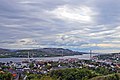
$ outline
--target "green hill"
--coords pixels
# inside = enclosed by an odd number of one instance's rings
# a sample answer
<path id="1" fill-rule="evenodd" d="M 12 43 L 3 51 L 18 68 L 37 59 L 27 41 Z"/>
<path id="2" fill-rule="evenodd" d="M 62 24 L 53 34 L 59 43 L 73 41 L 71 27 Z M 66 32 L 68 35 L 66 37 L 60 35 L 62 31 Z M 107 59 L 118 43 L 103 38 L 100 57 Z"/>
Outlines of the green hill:
<path id="1" fill-rule="evenodd" d="M 60 56 L 64 56 L 77 55 L 81 55 L 84 53 L 82 52 L 72 51 L 72 50 L 60 48 L 45 48 L 35 49 L 31 49 L 17 50 L 3 49 L 0 48 L 0 57 L 27 57 L 28 55 L 28 51 L 30 53 L 30 57 L 49 57 Z"/>

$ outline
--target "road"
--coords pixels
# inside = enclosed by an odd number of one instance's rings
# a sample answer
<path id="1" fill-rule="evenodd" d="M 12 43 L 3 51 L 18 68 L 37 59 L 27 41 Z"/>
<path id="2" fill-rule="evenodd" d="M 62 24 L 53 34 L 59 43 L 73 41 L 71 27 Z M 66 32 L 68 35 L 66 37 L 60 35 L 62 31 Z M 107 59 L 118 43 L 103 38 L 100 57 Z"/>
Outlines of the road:
<path id="1" fill-rule="evenodd" d="M 22 79 L 25 80 L 26 80 L 27 76 L 27 75 Z"/>
<path id="2" fill-rule="evenodd" d="M 19 72 L 14 80 L 19 80 L 20 75 Z"/>

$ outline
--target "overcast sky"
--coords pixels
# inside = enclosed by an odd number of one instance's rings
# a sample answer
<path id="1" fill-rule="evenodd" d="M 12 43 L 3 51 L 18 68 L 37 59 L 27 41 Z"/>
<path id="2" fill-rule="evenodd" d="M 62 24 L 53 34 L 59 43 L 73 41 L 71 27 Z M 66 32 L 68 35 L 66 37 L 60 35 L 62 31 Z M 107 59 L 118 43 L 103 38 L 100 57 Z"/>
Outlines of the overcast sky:
<path id="1" fill-rule="evenodd" d="M 120 0 L 0 0 L 0 46 L 1 48 L 20 49 L 40 48 L 49 47 L 64 48 L 81 51 L 86 51 L 93 50 L 96 52 L 107 52 L 105 51 L 114 52 L 118 52 L 120 49 Z"/>

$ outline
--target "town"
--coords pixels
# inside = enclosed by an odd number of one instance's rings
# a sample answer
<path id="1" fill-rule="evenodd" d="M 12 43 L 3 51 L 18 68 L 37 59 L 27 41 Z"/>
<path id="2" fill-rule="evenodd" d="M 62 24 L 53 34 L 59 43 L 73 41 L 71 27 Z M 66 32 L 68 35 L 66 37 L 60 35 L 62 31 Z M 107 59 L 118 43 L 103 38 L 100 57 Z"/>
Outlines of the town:
<path id="1" fill-rule="evenodd" d="M 8 77 L 9 79 L 10 80 L 10 78 L 12 78 L 14 80 L 33 80 L 34 78 L 35 77 L 31 76 L 31 74 L 42 75 L 40 76 L 39 76 L 40 78 L 43 75 L 46 75 L 52 72 L 53 71 L 67 69 L 72 69 L 76 68 L 83 69 L 85 68 L 90 70 L 97 71 L 97 72 L 105 75 L 107 74 L 116 73 L 120 73 L 120 53 L 115 53 L 117 54 L 107 54 L 108 57 L 109 55 L 109 58 L 103 58 L 106 56 L 102 55 L 94 56 L 89 60 L 83 60 L 75 58 L 61 59 L 57 60 L 59 61 L 45 60 L 34 60 L 29 58 L 25 60 L 20 61 L 22 62 L 17 62 L 11 61 L 4 63 L 1 62 L 0 65 L 0 75 L 3 74 L 5 74 L 7 71 L 10 75 L 11 73 L 11 77 L 10 76 Z M 115 56 L 111 56 L 110 58 L 110 55 L 114 55 Z M 101 58 L 100 57 L 100 56 L 105 56 Z M 6 80 L 8 80 L 7 78 Z"/>

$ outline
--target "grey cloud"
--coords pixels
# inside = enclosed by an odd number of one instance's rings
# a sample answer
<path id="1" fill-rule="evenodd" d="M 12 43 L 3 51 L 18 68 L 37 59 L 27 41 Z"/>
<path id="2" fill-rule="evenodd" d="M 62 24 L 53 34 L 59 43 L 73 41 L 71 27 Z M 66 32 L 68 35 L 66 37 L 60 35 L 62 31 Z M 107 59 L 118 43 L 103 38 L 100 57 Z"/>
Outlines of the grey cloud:
<path id="1" fill-rule="evenodd" d="M 1 44 L 12 44 L 16 42 L 13 41 L 0 41 Z"/>
<path id="2" fill-rule="evenodd" d="M 119 4 L 120 2 L 119 0 L 116 1 L 112 0 L 106 0 L 102 1 L 103 0 L 99 1 L 95 1 L 95 6 L 97 10 L 95 10 L 99 12 L 99 16 L 98 14 L 96 21 L 97 20 L 99 24 L 115 24 L 119 22 L 120 20 L 119 19 L 120 13 L 119 15 L 120 11 L 120 8 L 119 10 L 120 6 Z"/>
<path id="3" fill-rule="evenodd" d="M 104 49 L 104 48 L 96 46 L 95 47 L 91 46 L 86 46 L 85 48 L 81 47 L 84 45 L 95 44 L 104 43 L 102 44 L 108 43 L 107 40 L 112 42 L 113 43 L 112 41 L 117 41 L 120 39 L 119 32 L 119 27 L 120 14 L 119 16 L 120 10 L 119 11 L 120 6 L 119 5 L 120 1 L 107 0 L 101 1 L 91 0 L 61 0 L 59 1 L 53 0 L 10 0 L 12 1 L 7 0 L 0 0 L 0 44 L 6 44 L 1 46 L 2 47 L 15 48 L 16 44 L 18 48 L 21 48 L 20 44 L 25 44 L 27 45 L 22 45 L 22 48 L 36 48 L 41 46 L 46 47 L 66 47 L 71 49 L 71 47 L 76 47 L 82 50 L 94 49 L 99 50 Z M 64 5 L 70 5 L 68 6 L 75 8 L 73 9 L 83 6 L 87 6 L 94 12 L 98 14 L 92 15 L 93 21 L 93 23 L 86 23 L 88 24 L 83 23 L 65 20 L 60 19 L 55 16 L 50 14 L 49 11 L 52 11 Z M 25 38 L 30 39 L 34 41 L 28 41 L 28 43 L 24 40 L 21 39 L 27 39 Z M 58 36 L 62 34 L 62 37 Z M 110 49 L 109 47 L 105 49 Z M 119 47 L 115 49 L 119 49 Z"/>

